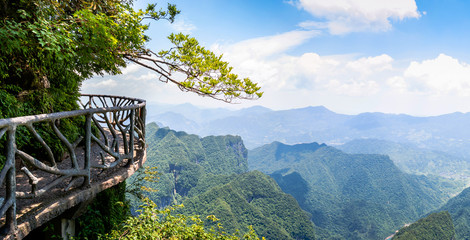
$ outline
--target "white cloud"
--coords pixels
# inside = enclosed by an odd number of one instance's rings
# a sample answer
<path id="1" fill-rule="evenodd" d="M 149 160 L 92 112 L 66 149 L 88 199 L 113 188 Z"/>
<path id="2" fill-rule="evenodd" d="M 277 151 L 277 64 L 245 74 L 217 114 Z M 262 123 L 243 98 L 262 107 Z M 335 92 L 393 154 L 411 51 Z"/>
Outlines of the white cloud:
<path id="1" fill-rule="evenodd" d="M 392 66 L 393 58 L 386 54 L 382 54 L 382 55 L 374 57 L 364 57 L 354 61 L 348 62 L 346 65 L 346 67 L 352 70 L 360 73 L 364 75 L 369 75 L 375 72 L 378 72 L 386 70 L 392 70 Z"/>
<path id="2" fill-rule="evenodd" d="M 310 21 L 306 21 L 299 23 L 299 25 L 300 27 L 306 29 L 328 29 L 329 26 L 328 23 L 324 22 L 312 21 L 308 20 Z"/>
<path id="3" fill-rule="evenodd" d="M 171 25 L 172 28 L 177 32 L 181 32 L 185 34 L 191 34 L 195 29 L 196 31 L 197 27 L 191 23 L 190 23 L 185 20 L 181 18 L 177 18 Z"/>
<path id="4" fill-rule="evenodd" d="M 104 80 L 92 82 L 86 81 L 83 84 L 83 88 L 91 89 L 102 88 L 106 88 L 113 87 L 117 86 L 117 82 L 115 80 L 111 79 L 106 79 Z"/>
<path id="5" fill-rule="evenodd" d="M 376 94 L 379 90 L 380 88 L 377 82 L 371 80 L 365 81 L 359 81 L 345 82 L 334 79 L 335 80 L 331 80 L 328 84 L 328 89 L 333 92 L 340 95 L 351 96 L 365 96 L 372 95 Z"/>
<path id="6" fill-rule="evenodd" d="M 437 58 L 418 62 L 415 61 L 411 62 L 409 66 L 404 73 L 404 77 L 413 81 L 418 86 L 417 90 L 423 92 L 435 95 L 443 95 L 456 94 L 462 96 L 470 96 L 470 65 L 459 60 L 441 53 Z"/>
<path id="7" fill-rule="evenodd" d="M 141 81 L 151 81 L 155 80 L 155 81 L 159 80 L 159 75 L 157 73 L 150 71 L 149 70 L 146 74 L 142 74 L 138 76 L 135 77 L 136 80 Z"/>
<path id="8" fill-rule="evenodd" d="M 402 92 L 402 93 L 407 91 L 408 87 L 407 83 L 406 83 L 404 78 L 400 76 L 392 76 L 394 77 L 390 77 L 387 81 L 388 86 L 390 86 L 392 90 L 397 90 L 398 92 Z"/>
<path id="9" fill-rule="evenodd" d="M 141 68 L 141 66 L 136 64 L 128 64 L 125 68 L 121 69 L 122 74 L 126 75 L 127 74 L 133 73 L 137 71 Z"/>
<path id="10" fill-rule="evenodd" d="M 350 96 L 356 96 L 376 94 L 384 83 L 375 82 L 381 80 L 383 72 L 392 70 L 393 58 L 385 54 L 370 57 L 356 58 L 349 56 L 322 56 L 313 52 L 308 52 L 298 56 L 293 56 L 286 54 L 287 50 L 301 44 L 310 38 L 316 36 L 319 32 L 293 31 L 282 34 L 243 41 L 232 45 L 219 45 L 212 47 L 217 51 L 224 54 L 224 59 L 231 63 L 237 73 L 243 77 L 247 76 L 261 85 L 265 91 L 295 91 L 301 89 L 306 89 L 310 91 L 327 91 Z"/>
<path id="11" fill-rule="evenodd" d="M 220 45 L 216 48 L 224 54 L 225 58 L 242 77 L 246 76 L 259 83 L 266 96 L 252 104 L 263 104 L 271 108 L 288 108 L 312 105 L 324 105 L 338 111 L 348 113 L 355 113 L 367 111 L 375 111 L 418 114 L 423 115 L 448 113 L 462 108 L 461 102 L 466 102 L 465 97 L 470 96 L 470 65 L 449 56 L 442 54 L 434 59 L 423 60 L 412 62 L 397 61 L 387 54 L 372 56 L 358 57 L 354 55 L 324 56 L 314 52 L 308 52 L 299 56 L 287 55 L 287 50 L 304 41 L 291 42 L 286 36 L 294 36 L 286 34 L 274 36 L 249 40 L 229 45 Z M 254 46 L 263 46 L 260 40 L 269 41 L 263 45 L 270 46 L 261 54 L 253 53 Z M 291 43 L 283 46 L 284 42 Z"/>
<path id="12" fill-rule="evenodd" d="M 242 41 L 238 43 L 231 45 L 227 46 L 215 45 L 212 48 L 213 51 L 220 53 L 224 53 L 224 55 L 230 58 L 236 58 L 245 60 L 254 58 L 258 59 L 268 57 L 272 55 L 282 53 L 289 49 L 299 45 L 312 38 L 320 34 L 318 33 L 320 32 L 313 30 L 309 31 L 293 31 L 271 36 L 258 38 Z"/>
<path id="13" fill-rule="evenodd" d="M 416 1 L 412 0 L 297 0 L 295 5 L 305 10 L 323 21 L 309 21 L 299 24 L 301 27 L 319 29 L 328 28 L 331 34 L 338 35 L 354 32 L 369 31 L 386 31 L 392 29 L 391 20 L 403 20 L 407 18 L 419 18 L 421 14 L 417 9 Z"/>
<path id="14" fill-rule="evenodd" d="M 330 72 L 340 65 L 339 61 L 332 58 L 323 57 L 315 53 L 306 53 L 299 57 L 301 58 L 296 58 L 295 65 L 296 65 L 301 69 L 298 69 L 306 75 L 306 76 L 314 74 L 320 74 L 323 72 Z"/>

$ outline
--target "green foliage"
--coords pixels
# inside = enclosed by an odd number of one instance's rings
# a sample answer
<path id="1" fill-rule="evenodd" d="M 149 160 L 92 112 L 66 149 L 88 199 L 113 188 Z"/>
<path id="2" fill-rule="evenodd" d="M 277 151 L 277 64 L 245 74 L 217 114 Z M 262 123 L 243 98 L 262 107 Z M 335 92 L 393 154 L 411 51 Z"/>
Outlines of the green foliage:
<path id="1" fill-rule="evenodd" d="M 5 61 L 0 67 L 0 74 L 3 78 L 3 82 L 18 85 L 12 81 L 14 77 L 31 78 L 26 80 L 31 82 L 38 81 L 43 77 L 52 84 L 58 85 L 72 82 L 73 86 L 63 86 L 59 89 L 78 87 L 81 81 L 95 74 L 109 73 L 113 74 L 120 73 L 120 68 L 126 65 L 123 54 L 131 52 L 138 52 L 144 50 L 144 44 L 149 39 L 143 32 L 149 27 L 141 22 L 143 18 L 152 17 L 156 20 L 167 17 L 173 18 L 178 12 L 171 4 L 166 11 L 157 11 L 154 5 L 145 11 L 134 11 L 131 5 L 125 1 L 109 0 L 99 2 L 86 1 L 74 2 L 63 2 L 35 0 L 36 1 L 20 1 L 16 4 L 6 3 L 8 7 L 3 9 L 0 16 L 3 23 L 0 32 L 2 58 L 7 59 L 13 56 L 13 61 Z M 34 76 L 26 76 L 28 72 Z M 60 74 L 67 75 L 61 78 Z M 76 94 L 78 89 L 73 89 Z"/>
<path id="2" fill-rule="evenodd" d="M 88 207 L 87 211 L 76 220 L 78 224 L 78 229 L 76 239 L 98 239 L 99 236 L 110 232 L 117 227 L 130 216 L 130 206 L 125 197 L 126 189 L 126 185 L 125 182 L 99 193 L 93 201 Z"/>
<path id="3" fill-rule="evenodd" d="M 250 169 L 255 169 L 271 175 L 277 182 L 283 191 L 294 196 L 302 208 L 311 214 L 311 218 L 317 228 L 319 239 L 384 239 L 405 223 L 412 222 L 424 214 L 434 209 L 444 202 L 446 196 L 435 183 L 424 176 L 416 176 L 403 173 L 398 169 L 388 157 L 382 155 L 346 154 L 334 148 L 314 143 L 308 144 L 301 144 L 290 146 L 276 142 L 253 150 L 249 152 L 249 163 Z"/>
<path id="4" fill-rule="evenodd" d="M 218 217 L 228 232 L 232 233 L 239 229 L 247 230 L 245 227 L 252 224 L 258 235 L 266 237 L 268 239 L 315 239 L 314 228 L 306 213 L 302 211 L 293 197 L 287 194 L 283 193 L 275 181 L 268 176 L 257 171 L 253 171 L 232 177 L 227 177 L 232 180 L 225 184 L 219 184 L 196 196 L 183 201 L 185 208 L 180 211 L 186 214 L 191 213 L 195 213 L 203 215 L 214 215 Z M 213 225 L 210 221 L 206 221 L 206 224 Z"/>
<path id="5" fill-rule="evenodd" d="M 455 229 L 456 237 L 457 240 L 464 239 L 470 239 L 470 188 L 467 188 L 458 195 L 448 201 L 445 205 L 441 207 L 438 211 L 448 211 L 452 218 Z"/>
<path id="6" fill-rule="evenodd" d="M 4 118 L 72 110 L 79 108 L 77 103 L 81 81 L 90 76 L 93 72 L 85 72 L 78 69 L 78 64 L 82 58 L 75 53 L 80 49 L 78 42 L 82 41 L 76 34 L 78 29 L 79 21 L 73 18 L 72 13 L 83 7 L 82 5 L 71 6 L 66 3 L 62 5 L 55 1 L 3 1 L 4 8 L 0 10 L 0 67 L 0 95 L 3 100 L 0 106 L 0 118 Z M 39 144 L 26 129 L 19 128 L 17 136 L 17 144 L 19 148 L 41 159 L 41 148 Z M 56 159 L 60 159 L 65 151 L 65 148 L 47 124 L 40 124 L 35 128 L 41 136 L 50 146 L 56 155 Z M 83 119 L 79 118 L 61 120 L 60 127 L 61 131 L 72 143 L 83 129 L 81 125 Z M 0 146 L 5 144 L 1 141 Z"/>
<path id="7" fill-rule="evenodd" d="M 242 234 L 238 231 L 232 234 L 228 234 L 214 215 L 207 216 L 207 220 L 215 224 L 209 229 L 205 228 L 203 221 L 197 216 L 188 216 L 181 214 L 175 214 L 177 208 L 183 207 L 183 205 L 172 207 L 168 207 L 162 210 L 158 209 L 157 205 L 147 198 L 141 198 L 142 204 L 138 211 L 138 216 L 130 216 L 129 211 L 129 205 L 125 197 L 126 189 L 126 184 L 122 183 L 98 194 L 97 196 L 89 206 L 87 212 L 77 219 L 78 227 L 78 235 L 73 239 L 185 239 L 259 239 L 251 226 L 247 228 L 246 233 Z M 154 182 L 158 179 L 158 175 L 155 169 L 146 167 L 142 172 L 137 179 L 147 182 Z M 141 189 L 133 192 L 141 194 L 149 189 Z M 132 187 L 142 187 L 142 185 L 137 185 Z"/>
<path id="8" fill-rule="evenodd" d="M 133 176 L 132 179 L 127 186 L 126 190 L 128 198 L 132 201 L 139 201 L 145 198 L 145 193 L 157 192 L 157 190 L 146 186 L 148 184 L 157 183 L 160 178 L 160 174 L 157 170 L 157 167 L 151 167 L 145 166 L 139 169 Z"/>
<path id="9" fill-rule="evenodd" d="M 437 239 L 442 240 L 451 240 L 455 239 L 455 232 L 451 217 L 449 213 L 445 211 L 431 214 L 427 217 L 423 218 L 412 224 L 399 230 L 391 240 L 433 240 Z"/>
<path id="10" fill-rule="evenodd" d="M 205 229 L 203 220 L 198 216 L 187 216 L 180 214 L 175 214 L 175 209 L 183 206 L 169 207 L 162 210 L 158 209 L 157 205 L 148 199 L 145 199 L 139 211 L 139 215 L 135 217 L 131 217 L 127 219 L 121 229 L 114 230 L 109 234 L 103 237 L 103 239 L 173 239 L 177 240 L 184 239 L 205 239 L 209 240 L 216 239 L 225 240 L 246 239 L 259 239 L 251 227 L 247 233 L 243 234 L 238 232 L 232 235 L 226 233 L 219 222 L 216 226 L 209 229 Z M 219 221 L 215 216 L 208 216 L 207 219 L 213 222 Z"/>

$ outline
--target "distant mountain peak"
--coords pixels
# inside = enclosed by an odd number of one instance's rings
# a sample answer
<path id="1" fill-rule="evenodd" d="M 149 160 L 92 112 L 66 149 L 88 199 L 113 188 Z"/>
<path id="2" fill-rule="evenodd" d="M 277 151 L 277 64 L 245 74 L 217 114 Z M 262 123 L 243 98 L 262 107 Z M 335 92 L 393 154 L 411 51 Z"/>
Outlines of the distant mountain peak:
<path id="1" fill-rule="evenodd" d="M 313 112 L 323 113 L 324 112 L 329 112 L 333 113 L 333 112 L 325 107 L 320 105 L 321 106 L 310 106 L 302 108 L 298 108 L 295 110 L 303 110 Z"/>
<path id="2" fill-rule="evenodd" d="M 277 147 L 297 148 L 303 148 L 301 149 L 311 148 L 315 148 L 328 146 L 324 143 L 322 143 L 320 144 L 316 142 L 306 143 L 288 144 L 283 143 L 278 141 L 275 141 L 268 145 L 273 145 Z"/>
<path id="3" fill-rule="evenodd" d="M 252 110 L 263 110 L 272 111 L 272 109 L 262 106 L 258 105 L 250 107 L 241 109 L 244 110 L 249 110 L 247 109 Z"/>

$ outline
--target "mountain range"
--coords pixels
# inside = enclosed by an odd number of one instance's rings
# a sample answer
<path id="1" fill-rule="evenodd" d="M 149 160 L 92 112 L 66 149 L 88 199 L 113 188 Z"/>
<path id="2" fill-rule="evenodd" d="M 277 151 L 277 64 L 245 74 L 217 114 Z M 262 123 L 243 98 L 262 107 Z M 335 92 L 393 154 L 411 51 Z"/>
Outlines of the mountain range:
<path id="1" fill-rule="evenodd" d="M 372 138 L 407 144 L 412 146 L 444 152 L 460 158 L 470 159 L 470 130 L 467 125 L 470 121 L 470 113 L 453 113 L 444 115 L 427 117 L 419 117 L 402 114 L 368 113 L 363 113 L 355 115 L 350 115 L 335 113 L 321 106 L 275 111 L 259 106 L 233 111 L 225 109 L 201 109 L 189 104 L 168 106 L 149 104 L 149 111 L 148 120 L 157 122 L 162 126 L 168 126 L 173 129 L 204 136 L 213 135 L 238 135 L 242 137 L 246 146 L 250 149 L 276 141 L 288 144 L 293 144 L 309 142 L 321 142 L 332 146 L 340 145 L 355 139 Z"/>

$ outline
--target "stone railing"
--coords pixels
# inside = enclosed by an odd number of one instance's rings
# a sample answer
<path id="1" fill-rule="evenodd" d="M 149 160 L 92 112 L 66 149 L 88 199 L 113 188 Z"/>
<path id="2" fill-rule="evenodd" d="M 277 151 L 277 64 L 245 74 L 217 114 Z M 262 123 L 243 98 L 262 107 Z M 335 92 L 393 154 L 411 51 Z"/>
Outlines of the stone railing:
<path id="1" fill-rule="evenodd" d="M 0 155 L 3 154 L 5 162 L 0 172 L 0 237 L 7 235 L 16 235 L 18 207 L 22 200 L 43 198 L 47 199 L 55 197 L 48 195 L 59 194 L 78 189 L 85 189 L 94 181 L 93 177 L 104 173 L 108 170 L 126 166 L 134 163 L 134 148 L 145 149 L 145 119 L 146 113 L 144 100 L 124 97 L 103 95 L 82 95 L 80 103 L 83 109 L 79 110 L 4 119 L 0 119 L 0 139 L 4 144 L 4 149 L 0 149 Z M 37 131 L 39 125 L 50 126 L 49 138 L 55 138 L 68 150 L 61 159 L 56 160 L 50 146 L 46 142 L 42 131 Z M 84 135 L 69 140 L 61 131 L 61 124 L 74 118 L 83 125 Z M 40 156 L 44 159 L 37 159 L 38 154 L 26 152 L 27 150 L 17 148 L 17 134 L 30 134 L 32 143 L 44 150 Z M 21 167 L 21 171 L 15 169 Z"/>

